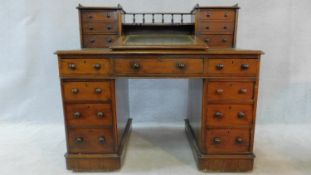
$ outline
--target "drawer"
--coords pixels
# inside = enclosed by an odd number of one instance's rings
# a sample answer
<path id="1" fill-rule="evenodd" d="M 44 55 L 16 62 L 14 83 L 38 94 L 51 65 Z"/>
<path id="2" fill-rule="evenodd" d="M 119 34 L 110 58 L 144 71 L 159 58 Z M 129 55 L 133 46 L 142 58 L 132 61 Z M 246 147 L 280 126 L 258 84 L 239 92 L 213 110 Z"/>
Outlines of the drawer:
<path id="1" fill-rule="evenodd" d="M 252 124 L 253 116 L 253 109 L 252 105 L 230 105 L 224 104 L 226 105 L 218 104 L 211 104 L 207 106 L 206 123 L 207 126 L 214 126 L 218 127 L 231 125 L 236 126 L 248 126 Z"/>
<path id="2" fill-rule="evenodd" d="M 199 19 L 204 20 L 221 20 L 234 21 L 235 19 L 235 15 L 236 13 L 234 9 L 200 9 L 199 14 Z"/>
<path id="3" fill-rule="evenodd" d="M 111 100 L 111 84 L 109 80 L 105 81 L 89 82 L 64 82 L 62 83 L 63 87 L 63 97 L 65 101 L 107 101 Z"/>
<path id="4" fill-rule="evenodd" d="M 203 22 L 205 21 L 200 21 L 199 24 L 198 33 L 201 34 L 233 34 L 234 30 L 234 23 L 232 22 L 225 22 L 219 21 L 221 22 L 215 21 L 209 21 Z"/>
<path id="5" fill-rule="evenodd" d="M 208 59 L 206 67 L 208 74 L 210 74 L 222 76 L 225 74 L 237 74 L 243 76 L 255 76 L 258 74 L 259 66 L 259 60 L 255 59 Z"/>
<path id="6" fill-rule="evenodd" d="M 115 11 L 103 10 L 100 10 L 96 11 L 81 11 L 81 18 L 83 22 L 98 21 L 98 20 L 103 21 L 116 21 L 117 19 L 117 12 Z"/>
<path id="7" fill-rule="evenodd" d="M 68 149 L 69 153 L 100 153 L 98 154 L 107 153 L 113 153 L 113 147 L 114 143 L 113 138 L 113 134 L 112 129 L 102 128 L 98 129 L 69 129 L 68 132 Z"/>
<path id="8" fill-rule="evenodd" d="M 118 36 L 119 35 L 83 35 L 83 42 L 82 47 L 85 48 L 109 48 L 113 42 L 117 40 Z"/>
<path id="9" fill-rule="evenodd" d="M 206 139 L 207 153 L 215 153 L 219 154 L 224 153 L 246 153 L 250 151 L 250 130 L 248 129 L 209 129 L 207 130 Z"/>
<path id="10" fill-rule="evenodd" d="M 59 59 L 59 67 L 60 75 L 65 75 L 63 76 L 70 75 L 106 75 L 110 73 L 110 60 L 108 59 Z"/>
<path id="11" fill-rule="evenodd" d="M 229 48 L 233 47 L 233 36 L 231 35 L 198 35 L 199 38 L 206 43 L 209 47 L 222 48 Z"/>
<path id="12" fill-rule="evenodd" d="M 65 118 L 69 127 L 79 127 L 98 126 L 112 126 L 112 118 L 113 116 L 112 111 L 111 104 L 65 104 L 64 109 L 65 107 Z"/>
<path id="13" fill-rule="evenodd" d="M 181 58 L 179 59 L 115 59 L 115 72 L 118 74 L 189 74 L 198 74 L 203 73 L 203 59 L 193 59 Z"/>
<path id="14" fill-rule="evenodd" d="M 254 83 L 252 82 L 209 82 L 207 86 L 207 99 L 210 100 L 240 100 L 238 101 L 245 100 L 252 100 L 254 95 Z"/>
<path id="15" fill-rule="evenodd" d="M 117 23 L 110 22 L 112 23 L 106 22 L 93 22 L 91 23 L 83 23 L 82 25 L 82 29 L 84 33 L 84 34 L 105 33 L 117 33 L 118 31 L 118 27 Z"/>

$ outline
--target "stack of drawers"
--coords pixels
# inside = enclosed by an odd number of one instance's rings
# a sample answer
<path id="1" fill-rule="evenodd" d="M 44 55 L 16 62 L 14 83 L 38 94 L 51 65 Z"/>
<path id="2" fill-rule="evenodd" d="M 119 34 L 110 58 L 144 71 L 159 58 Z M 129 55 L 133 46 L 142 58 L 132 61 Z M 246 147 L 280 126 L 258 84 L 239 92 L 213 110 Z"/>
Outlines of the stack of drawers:
<path id="1" fill-rule="evenodd" d="M 61 59 L 59 62 L 60 75 L 64 77 L 74 77 L 63 79 L 61 83 L 63 100 L 65 121 L 66 125 L 68 153 L 71 154 L 96 154 L 111 153 L 115 152 L 116 141 L 114 135 L 114 123 L 113 118 L 114 114 L 112 101 L 114 92 L 114 80 L 107 80 L 87 79 L 79 80 L 79 77 L 90 75 L 96 76 L 97 75 L 107 75 L 109 69 L 105 68 L 109 65 L 109 60 L 103 59 Z"/>
<path id="2" fill-rule="evenodd" d="M 205 42 L 209 47 L 222 48 L 230 48 L 235 47 L 236 24 L 237 15 L 237 11 L 238 7 L 234 6 L 235 7 L 223 7 L 219 8 L 215 7 L 199 7 L 196 12 L 196 19 L 195 34 Z"/>
<path id="3" fill-rule="evenodd" d="M 97 8 L 79 7 L 80 19 L 81 44 L 82 48 L 109 48 L 112 43 L 117 39 L 121 32 L 121 22 L 120 20 L 121 10 L 117 8 Z"/>
<path id="4" fill-rule="evenodd" d="M 208 60 L 206 67 L 209 77 L 214 77 L 206 80 L 205 89 L 205 96 L 206 101 L 204 107 L 206 133 L 204 138 L 205 142 L 205 149 L 207 154 L 229 155 L 236 154 L 252 154 L 252 150 L 254 129 L 255 114 L 257 94 L 259 63 L 259 59 L 211 59 Z"/>

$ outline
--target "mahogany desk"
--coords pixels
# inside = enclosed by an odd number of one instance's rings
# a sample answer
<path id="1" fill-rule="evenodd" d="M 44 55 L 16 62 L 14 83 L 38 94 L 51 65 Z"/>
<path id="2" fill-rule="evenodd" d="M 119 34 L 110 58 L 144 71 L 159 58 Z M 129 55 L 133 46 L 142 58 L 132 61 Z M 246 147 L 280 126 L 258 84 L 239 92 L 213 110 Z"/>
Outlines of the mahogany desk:
<path id="1" fill-rule="evenodd" d="M 124 37 L 143 31 L 153 25 L 144 25 L 122 26 L 122 23 L 117 23 L 123 30 L 127 30 L 126 34 L 114 33 L 118 39 L 106 48 L 98 48 L 96 44 L 102 44 L 102 38 L 109 38 L 111 34 L 91 33 L 99 26 L 108 26 L 111 31 L 114 27 L 108 22 L 113 18 L 113 22 L 120 20 L 124 12 L 121 7 L 113 8 L 88 8 L 79 6 L 82 32 L 81 37 L 81 43 L 83 47 L 95 43 L 96 49 L 87 48 L 79 50 L 57 51 L 58 58 L 65 123 L 67 144 L 66 160 L 68 169 L 76 171 L 84 171 L 115 170 L 120 168 L 125 155 L 131 129 L 132 120 L 129 115 L 128 78 L 189 78 L 189 94 L 190 114 L 185 120 L 185 129 L 199 169 L 209 171 L 247 171 L 253 168 L 254 155 L 253 150 L 259 75 L 259 68 L 261 51 L 253 50 L 242 50 L 229 48 L 234 45 L 223 45 L 217 48 L 217 40 L 216 45 L 202 44 L 201 41 L 206 43 L 211 41 L 199 39 L 202 34 L 198 34 L 193 37 L 196 44 L 182 44 L 179 49 L 175 44 L 161 45 L 157 44 L 150 47 L 143 45 L 122 45 Z M 237 6 L 224 8 L 219 7 L 201 8 L 197 6 L 192 13 L 198 18 L 211 18 L 215 16 L 217 20 L 208 28 L 203 29 L 216 28 L 223 23 L 227 24 L 226 19 L 222 23 L 219 19 L 226 18 L 234 19 Z M 194 29 L 188 26 L 179 25 L 177 30 L 185 29 L 186 33 Z M 235 38 L 235 32 L 228 34 L 224 37 Z M 157 32 L 162 30 L 158 27 L 164 25 L 154 25 Z M 219 37 L 218 34 L 209 34 L 208 36 Z M 88 43 L 88 38 L 96 37 Z M 195 25 L 202 24 L 196 21 Z M 92 30 L 88 34 L 87 30 Z M 167 29 L 168 25 L 163 28 Z"/>

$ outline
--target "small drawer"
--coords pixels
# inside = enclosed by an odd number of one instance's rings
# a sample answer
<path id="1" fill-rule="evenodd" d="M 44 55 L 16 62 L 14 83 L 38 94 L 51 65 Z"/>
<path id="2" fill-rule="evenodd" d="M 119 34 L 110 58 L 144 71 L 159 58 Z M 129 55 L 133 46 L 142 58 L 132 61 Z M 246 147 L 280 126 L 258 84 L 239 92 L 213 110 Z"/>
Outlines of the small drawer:
<path id="1" fill-rule="evenodd" d="M 117 12 L 115 11 L 103 10 L 100 10 L 96 11 L 81 11 L 81 17 L 83 22 L 102 21 L 116 21 L 117 19 Z"/>
<path id="2" fill-rule="evenodd" d="M 93 22 L 95 23 L 83 23 L 82 28 L 84 34 L 88 34 L 101 33 L 117 33 L 118 31 L 118 25 L 115 23 Z"/>
<path id="3" fill-rule="evenodd" d="M 209 82 L 207 86 L 207 99 L 210 100 L 240 100 L 238 101 L 245 100 L 251 100 L 253 99 L 254 83 L 252 82 Z"/>
<path id="4" fill-rule="evenodd" d="M 224 105 L 220 104 L 214 105 L 215 104 L 211 104 L 207 106 L 206 123 L 207 126 L 214 126 L 218 127 L 225 126 L 248 126 L 252 124 L 253 118 L 253 109 L 252 105 Z"/>
<path id="5" fill-rule="evenodd" d="M 189 59 L 185 58 L 175 59 L 164 59 L 160 58 L 162 59 L 115 59 L 115 72 L 118 74 L 173 74 L 198 74 L 203 73 L 203 69 L 202 62 L 203 64 L 203 59 Z"/>
<path id="6" fill-rule="evenodd" d="M 108 59 L 59 59 L 59 67 L 60 75 L 64 76 L 69 75 L 106 75 L 110 73 L 110 60 Z"/>
<path id="7" fill-rule="evenodd" d="M 233 36 L 231 35 L 198 35 L 198 37 L 210 47 L 219 48 L 232 48 L 233 46 Z"/>
<path id="8" fill-rule="evenodd" d="M 110 80 L 106 80 L 108 81 L 85 82 L 64 82 L 62 83 L 63 89 L 63 97 L 65 101 L 107 101 L 111 100 L 111 85 Z"/>
<path id="9" fill-rule="evenodd" d="M 198 33 L 201 34 L 232 34 L 234 31 L 234 23 L 232 22 L 225 22 L 211 21 L 213 22 L 207 21 L 209 22 L 199 22 L 199 26 Z"/>
<path id="10" fill-rule="evenodd" d="M 199 19 L 204 20 L 221 20 L 234 21 L 235 19 L 236 10 L 234 9 L 200 9 L 199 14 Z"/>
<path id="11" fill-rule="evenodd" d="M 112 126 L 112 115 L 113 117 L 112 111 L 111 104 L 65 104 L 64 109 L 65 107 L 65 118 L 69 127 L 80 127 L 99 126 Z"/>
<path id="12" fill-rule="evenodd" d="M 109 48 L 113 42 L 117 40 L 118 36 L 119 35 L 83 35 L 83 42 L 82 47 L 85 48 Z"/>
<path id="13" fill-rule="evenodd" d="M 100 153 L 98 154 L 107 153 L 113 153 L 113 147 L 114 143 L 113 138 L 113 134 L 112 129 L 102 128 L 98 129 L 69 129 L 68 132 L 68 149 L 69 153 Z"/>
<path id="14" fill-rule="evenodd" d="M 255 76 L 258 74 L 259 66 L 259 60 L 257 59 L 208 59 L 206 67 L 208 74 L 215 75 L 223 76 L 225 74 L 233 74 L 243 76 Z"/>
<path id="15" fill-rule="evenodd" d="M 215 153 L 219 154 L 224 153 L 248 153 L 250 150 L 250 130 L 248 129 L 209 129 L 207 130 L 206 139 L 207 153 Z"/>

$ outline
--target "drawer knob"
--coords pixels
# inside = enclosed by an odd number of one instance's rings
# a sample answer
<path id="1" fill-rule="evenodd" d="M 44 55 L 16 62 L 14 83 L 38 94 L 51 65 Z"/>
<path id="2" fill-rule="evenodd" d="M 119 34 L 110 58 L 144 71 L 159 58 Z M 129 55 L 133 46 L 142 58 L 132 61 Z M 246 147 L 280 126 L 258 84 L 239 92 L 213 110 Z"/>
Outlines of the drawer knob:
<path id="1" fill-rule="evenodd" d="M 104 113 L 102 112 L 97 112 L 97 117 L 99 118 L 103 118 L 104 117 Z"/>
<path id="2" fill-rule="evenodd" d="M 106 41 L 109 43 L 112 43 L 112 38 L 110 38 Z"/>
<path id="3" fill-rule="evenodd" d="M 111 17 L 111 14 L 109 13 L 107 13 L 106 17 L 109 18 Z"/>
<path id="4" fill-rule="evenodd" d="M 81 114 L 80 112 L 79 112 L 74 112 L 73 116 L 75 116 L 73 117 L 77 119 L 80 118 Z"/>
<path id="5" fill-rule="evenodd" d="M 224 14 L 224 17 L 228 17 L 228 15 L 226 11 Z"/>
<path id="6" fill-rule="evenodd" d="M 227 39 L 223 38 L 222 41 L 224 43 L 228 42 L 227 41 Z"/>
<path id="7" fill-rule="evenodd" d="M 236 143 L 238 144 L 242 144 L 244 141 L 241 137 L 237 137 L 235 140 Z"/>
<path id="8" fill-rule="evenodd" d="M 78 88 L 74 88 L 70 91 L 74 94 L 75 94 L 79 93 L 79 89 Z"/>
<path id="9" fill-rule="evenodd" d="M 183 63 L 178 63 L 176 64 L 177 68 L 178 68 L 182 70 L 183 69 L 185 69 L 186 65 Z"/>
<path id="10" fill-rule="evenodd" d="M 228 27 L 226 26 L 222 27 L 226 30 Z"/>
<path id="11" fill-rule="evenodd" d="M 238 112 L 238 118 L 240 119 L 244 119 L 246 116 L 247 115 L 243 112 Z"/>
<path id="12" fill-rule="evenodd" d="M 112 28 L 111 24 L 110 26 L 109 24 L 107 27 L 108 30 L 111 30 Z"/>
<path id="13" fill-rule="evenodd" d="M 94 30 L 94 28 L 93 27 L 89 27 L 89 30 Z"/>
<path id="14" fill-rule="evenodd" d="M 217 111 L 216 113 L 215 111 L 214 117 L 218 119 L 220 119 L 224 116 L 223 115 L 221 112 Z"/>
<path id="15" fill-rule="evenodd" d="M 104 144 L 106 140 L 104 136 L 102 136 L 98 138 L 99 143 Z"/>
<path id="16" fill-rule="evenodd" d="M 209 41 L 209 39 L 207 38 L 203 41 L 206 43 L 210 42 Z"/>
<path id="17" fill-rule="evenodd" d="M 214 144 L 220 144 L 221 142 L 221 138 L 217 137 L 216 136 L 213 140 Z"/>
<path id="18" fill-rule="evenodd" d="M 209 26 L 206 26 L 206 29 L 209 30 Z"/>
<path id="19" fill-rule="evenodd" d="M 239 92 L 241 94 L 246 94 L 247 93 L 247 89 L 243 88 L 241 88 Z"/>
<path id="20" fill-rule="evenodd" d="M 131 69 L 138 70 L 140 69 L 140 64 L 138 63 L 134 63 L 134 65 L 133 63 L 131 67 L 133 68 Z"/>
<path id="21" fill-rule="evenodd" d="M 96 94 L 98 94 L 102 93 L 102 89 L 100 88 L 96 88 L 95 91 Z"/>
<path id="22" fill-rule="evenodd" d="M 95 43 L 96 41 L 97 40 L 94 39 L 90 40 L 90 43 Z"/>
<path id="23" fill-rule="evenodd" d="M 217 89 L 216 92 L 218 95 L 222 95 L 224 91 L 223 89 Z"/>
<path id="24" fill-rule="evenodd" d="M 98 70 L 101 69 L 101 64 L 97 63 L 94 65 L 94 69 Z"/>
<path id="25" fill-rule="evenodd" d="M 68 68 L 72 70 L 75 70 L 76 68 L 76 64 L 72 63 L 70 63 L 69 65 L 68 63 Z"/>
<path id="26" fill-rule="evenodd" d="M 208 17 L 211 17 L 211 14 L 209 13 L 205 15 Z"/>
<path id="27" fill-rule="evenodd" d="M 83 137 L 78 137 L 75 139 L 75 143 L 79 144 L 83 143 L 84 140 Z"/>
<path id="28" fill-rule="evenodd" d="M 91 15 L 89 15 L 88 18 L 91 19 L 94 17 Z"/>
<path id="29" fill-rule="evenodd" d="M 217 70 L 222 70 L 224 67 L 224 65 L 222 64 L 217 64 L 216 67 Z"/>
<path id="30" fill-rule="evenodd" d="M 247 70 L 249 67 L 249 65 L 247 64 L 241 64 L 241 69 L 243 70 Z"/>

